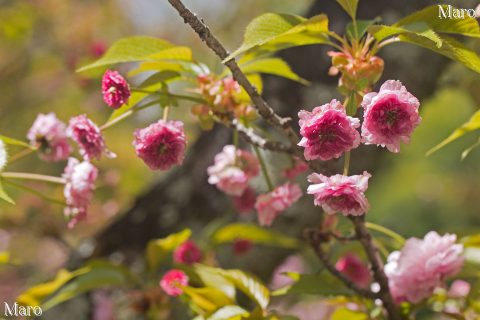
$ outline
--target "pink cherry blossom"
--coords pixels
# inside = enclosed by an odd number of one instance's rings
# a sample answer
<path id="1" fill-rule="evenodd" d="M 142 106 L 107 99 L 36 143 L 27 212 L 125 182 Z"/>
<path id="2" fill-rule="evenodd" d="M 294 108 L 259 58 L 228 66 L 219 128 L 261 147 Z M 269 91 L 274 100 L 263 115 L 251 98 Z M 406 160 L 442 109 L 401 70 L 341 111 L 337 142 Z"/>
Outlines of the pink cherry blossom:
<path id="1" fill-rule="evenodd" d="M 31 145 L 38 148 L 41 159 L 48 161 L 59 161 L 67 159 L 72 150 L 72 149 L 68 142 L 66 131 L 66 125 L 56 117 L 55 113 L 49 113 L 47 114 L 39 114 L 27 134 L 27 137 Z"/>
<path id="2" fill-rule="evenodd" d="M 69 220 L 68 227 L 73 228 L 77 223 L 85 218 L 87 213 L 87 209 L 93 196 L 94 184 L 98 174 L 97 168 L 87 161 L 80 162 L 74 158 L 69 158 L 68 163 L 64 171 L 63 177 L 66 181 L 64 189 L 64 194 L 67 206 L 64 211 L 65 215 Z"/>
<path id="3" fill-rule="evenodd" d="M 218 189 L 232 196 L 241 196 L 247 188 L 249 181 L 259 173 L 259 163 L 256 157 L 248 151 L 239 149 L 232 145 L 226 145 L 220 153 L 215 156 L 214 164 L 207 169 L 208 175 L 209 175 L 208 182 L 217 186 Z"/>
<path id="4" fill-rule="evenodd" d="M 268 193 L 259 195 L 256 200 L 255 207 L 257 211 L 260 225 L 265 226 L 270 226 L 278 215 L 299 200 L 302 196 L 302 192 L 298 184 L 285 183 L 285 184 L 278 186 L 272 191 Z"/>
<path id="5" fill-rule="evenodd" d="M 400 81 L 388 80 L 381 87 L 378 93 L 372 92 L 365 95 L 363 99 L 362 106 L 365 110 L 362 131 L 363 142 L 366 144 L 374 144 L 386 147 L 389 151 L 397 153 L 400 149 L 400 142 L 408 143 L 411 135 L 416 127 L 420 124 L 421 118 L 418 113 L 418 109 L 420 104 L 417 98 L 407 91 Z"/>
<path id="6" fill-rule="evenodd" d="M 189 278 L 183 271 L 176 269 L 172 269 L 165 274 L 160 281 L 160 285 L 167 295 L 172 296 L 180 296 L 183 292 L 183 287 L 188 286 L 188 282 Z"/>
<path id="7" fill-rule="evenodd" d="M 183 122 L 179 121 L 170 121 L 161 120 L 152 124 L 145 128 L 135 130 L 134 134 L 135 138 L 133 143 L 137 155 L 153 170 L 166 170 L 175 165 L 179 165 L 183 162 L 186 145 L 186 139 L 183 127 Z"/>
<path id="8" fill-rule="evenodd" d="M 120 108 L 123 104 L 127 103 L 130 96 L 130 89 L 128 84 L 124 78 L 116 71 L 107 70 L 104 75 L 102 81 L 102 88 L 103 98 L 106 104 L 112 108 L 116 109 Z"/>
<path id="9" fill-rule="evenodd" d="M 359 259 L 359 257 L 352 253 L 348 253 L 340 258 L 337 262 L 335 266 L 337 270 L 345 274 L 346 278 L 347 277 L 356 284 L 361 287 L 366 288 L 368 287 L 372 279 L 368 266 Z"/>
<path id="10" fill-rule="evenodd" d="M 282 175 L 288 179 L 291 180 L 295 179 L 297 176 L 307 171 L 309 168 L 308 164 L 302 160 L 298 159 L 295 159 L 295 161 L 293 165 L 282 172 Z"/>
<path id="11" fill-rule="evenodd" d="M 254 207 L 256 200 L 256 196 L 255 192 L 252 188 L 248 187 L 247 187 L 243 193 L 239 196 L 232 197 L 232 199 L 234 206 L 238 213 L 242 214 L 251 212 L 254 208 Z"/>
<path id="12" fill-rule="evenodd" d="M 233 250 L 234 254 L 238 256 L 242 255 L 246 253 L 252 249 L 253 245 L 252 241 L 251 241 L 247 239 L 238 238 L 234 240 L 233 245 Z"/>
<path id="13" fill-rule="evenodd" d="M 430 296 L 436 287 L 442 286 L 445 279 L 458 273 L 462 267 L 464 259 L 462 255 L 463 251 L 463 245 L 456 243 L 456 235 L 450 234 L 446 234 L 442 236 L 435 232 L 431 231 L 425 235 L 424 239 L 412 238 L 408 239 L 401 251 L 396 251 L 391 253 L 388 258 L 388 262 L 385 266 L 385 272 L 389 280 L 390 291 L 396 302 L 408 301 L 413 303 L 417 303 Z"/>
<path id="14" fill-rule="evenodd" d="M 466 281 L 462 280 L 456 280 L 454 281 L 453 281 L 448 291 L 448 296 L 452 298 L 465 298 L 469 294 L 471 289 L 471 285 Z"/>
<path id="15" fill-rule="evenodd" d="M 70 119 L 67 131 L 67 135 L 75 141 L 76 141 L 79 147 L 81 155 L 88 161 L 95 159 L 99 160 L 103 152 L 107 157 L 112 158 L 116 157 L 116 155 L 107 149 L 105 143 L 103 136 L 98 126 L 85 115 L 79 115 Z"/>
<path id="16" fill-rule="evenodd" d="M 202 253 L 199 247 L 191 240 L 188 240 L 183 243 L 177 247 L 173 254 L 173 259 L 175 263 L 191 265 L 200 262 L 202 258 Z"/>
<path id="17" fill-rule="evenodd" d="M 324 211 L 329 214 L 334 214 L 338 212 L 346 215 L 360 216 L 367 212 L 369 208 L 369 204 L 367 199 L 364 194 L 368 187 L 368 180 L 371 176 L 369 173 L 365 172 L 361 175 L 346 176 L 338 174 L 330 177 L 315 173 L 308 176 L 308 181 L 312 184 L 307 188 L 307 193 L 314 195 L 314 205 L 321 206 Z"/>
<path id="18" fill-rule="evenodd" d="M 305 148 L 304 155 L 306 160 L 312 160 L 319 159 L 324 161 L 340 157 L 343 153 L 359 146 L 360 142 L 360 135 L 356 129 L 360 126 L 360 120 L 346 115 L 345 107 L 341 103 L 336 100 L 332 100 L 331 102 L 315 108 L 310 112 L 303 110 L 298 113 L 299 119 L 300 133 L 303 137 L 298 145 Z"/>

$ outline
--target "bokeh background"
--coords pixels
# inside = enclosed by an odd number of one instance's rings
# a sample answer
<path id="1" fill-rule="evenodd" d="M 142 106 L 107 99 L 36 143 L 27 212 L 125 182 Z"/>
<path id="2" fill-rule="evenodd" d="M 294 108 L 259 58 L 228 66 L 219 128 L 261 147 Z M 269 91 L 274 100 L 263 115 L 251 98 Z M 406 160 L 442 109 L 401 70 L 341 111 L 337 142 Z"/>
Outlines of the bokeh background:
<path id="1" fill-rule="evenodd" d="M 186 168 L 167 173 L 153 173 L 137 158 L 131 145 L 133 129 L 150 124 L 161 116 L 161 109 L 149 109 L 106 131 L 107 145 L 119 157 L 98 162 L 101 172 L 88 221 L 71 230 L 66 229 L 61 206 L 47 203 L 39 197 L 7 186 L 8 193 L 18 202 L 16 206 L 0 202 L 0 251 L 8 250 L 19 266 L 0 267 L 0 301 L 12 301 L 23 290 L 36 283 L 50 279 L 61 267 L 73 267 L 92 256 L 130 262 L 138 259 L 147 240 L 190 226 L 200 235 L 205 226 L 218 218 L 234 220 L 236 216 L 229 200 L 206 183 L 205 168 L 212 162 L 213 156 L 229 139 L 229 132 L 218 128 L 206 134 L 199 130 L 188 106 L 181 106 L 171 115 L 188 123 L 189 155 Z M 22 139 L 38 113 L 54 112 L 66 122 L 70 116 L 84 113 L 101 125 L 109 118 L 109 110 L 102 101 L 100 89 L 101 73 L 81 74 L 75 72 L 75 68 L 94 60 L 115 40 L 130 35 L 152 35 L 192 48 L 196 59 L 218 69 L 219 61 L 164 1 L 142 0 L 75 1 L 71 0 L 0 0 L 0 134 Z M 480 77 L 468 69 L 428 52 L 398 43 L 380 53 L 386 64 L 384 79 L 400 79 L 421 101 L 422 123 L 400 154 L 392 154 L 370 146 L 363 146 L 352 154 L 354 171 L 360 172 L 366 168 L 374 174 L 367 194 L 372 207 L 367 219 L 391 228 L 405 236 L 422 236 L 429 230 L 449 231 L 463 235 L 478 232 L 480 225 L 480 150 L 473 151 L 469 157 L 461 162 L 460 153 L 475 142 L 478 135 L 470 134 L 427 158 L 425 153 L 466 120 L 480 106 Z M 252 18 L 266 11 L 285 12 L 306 15 L 323 12 L 329 14 L 331 27 L 339 31 L 348 19 L 333 1 L 295 0 L 185 0 L 186 4 L 202 16 L 229 49 L 234 49 L 241 41 L 244 28 Z M 299 108 L 310 109 L 340 95 L 335 90 L 336 79 L 327 75 L 329 64 L 325 49 L 314 46 L 287 50 L 281 54 L 299 74 L 313 83 L 307 88 L 287 80 L 265 77 L 265 96 L 281 114 L 294 116 Z M 244 259 L 230 259 L 227 250 L 219 256 L 225 266 L 239 266 L 253 271 L 268 281 L 274 266 L 288 254 L 285 250 L 257 248 Z M 388 23 L 415 9 L 428 5 L 430 1 L 366 1 L 360 2 L 360 19 L 380 16 Z M 312 207 L 310 197 L 306 197 L 275 224 L 274 228 L 299 237 L 303 226 L 318 222 L 318 210 Z M 9 170 L 59 175 L 63 171 L 64 163 L 56 165 L 39 161 L 35 154 L 10 166 Z M 30 187 L 56 198 L 62 198 L 62 189 L 33 182 Z M 287 165 L 286 159 L 269 155 L 275 173 Z M 458 6 L 476 7 L 475 1 L 454 1 Z M 270 258 L 259 262 L 258 255 Z M 123 65 L 120 69 L 125 75 L 128 69 Z M 255 217 L 241 217 L 248 221 Z"/>

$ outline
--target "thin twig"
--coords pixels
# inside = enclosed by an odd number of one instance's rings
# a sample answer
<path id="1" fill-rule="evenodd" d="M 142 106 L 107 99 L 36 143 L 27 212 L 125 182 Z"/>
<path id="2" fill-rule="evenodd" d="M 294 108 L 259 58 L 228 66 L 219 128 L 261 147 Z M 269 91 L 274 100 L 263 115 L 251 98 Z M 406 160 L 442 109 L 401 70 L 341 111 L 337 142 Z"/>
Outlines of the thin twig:
<path id="1" fill-rule="evenodd" d="M 328 257 L 323 250 L 321 236 L 317 230 L 311 229 L 307 229 L 304 234 L 306 238 L 309 242 L 320 260 L 328 271 L 334 276 L 340 280 L 349 288 L 356 293 L 362 296 L 367 298 L 374 299 L 378 298 L 377 294 L 369 290 L 360 287 L 338 270 L 336 268 L 329 260 Z"/>

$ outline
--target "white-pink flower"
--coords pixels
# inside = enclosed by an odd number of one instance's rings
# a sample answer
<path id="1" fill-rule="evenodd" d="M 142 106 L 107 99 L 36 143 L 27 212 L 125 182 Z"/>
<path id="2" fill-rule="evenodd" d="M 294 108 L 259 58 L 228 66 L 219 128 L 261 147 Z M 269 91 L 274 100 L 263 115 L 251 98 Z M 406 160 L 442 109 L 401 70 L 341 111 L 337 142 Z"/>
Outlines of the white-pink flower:
<path id="1" fill-rule="evenodd" d="M 259 224 L 263 226 L 270 226 L 278 215 L 291 206 L 301 198 L 302 192 L 298 184 L 286 183 L 285 184 L 278 186 L 272 191 L 258 196 L 255 204 L 255 208 L 257 211 Z"/>
<path id="2" fill-rule="evenodd" d="M 359 216 L 365 214 L 369 208 L 369 203 L 364 193 L 368 187 L 368 179 L 372 176 L 366 171 L 361 175 L 346 176 L 338 174 L 328 177 L 321 174 L 314 173 L 308 176 L 308 181 L 312 184 L 307 188 L 307 193 L 314 195 L 314 204 L 321 207 L 328 214 L 334 214 L 339 212 L 346 216 L 348 215 Z"/>
<path id="3" fill-rule="evenodd" d="M 214 164 L 207 169 L 208 175 L 209 175 L 208 182 L 217 186 L 217 188 L 229 195 L 234 196 L 241 196 L 247 188 L 249 181 L 259 173 L 259 163 L 256 157 L 248 151 L 239 149 L 232 145 L 226 145 L 220 153 L 215 156 Z"/>
<path id="4" fill-rule="evenodd" d="M 56 117 L 55 113 L 49 113 L 47 114 L 39 114 L 27 134 L 27 137 L 31 145 L 37 148 L 41 159 L 48 161 L 59 161 L 67 159 L 72 150 L 72 149 L 68 142 L 66 131 L 66 125 Z"/>
<path id="5" fill-rule="evenodd" d="M 411 134 L 421 121 L 418 110 L 420 104 L 417 98 L 407 91 L 400 81 L 392 80 L 387 80 L 381 87 L 378 93 L 372 92 L 365 95 L 363 99 L 362 106 L 365 110 L 362 131 L 363 142 L 366 144 L 373 144 L 380 145 L 387 148 L 391 152 L 399 152 L 400 148 L 400 142 L 409 143 Z"/>
<path id="6" fill-rule="evenodd" d="M 303 110 L 298 113 L 299 118 L 300 132 L 302 138 L 298 145 L 305 148 L 304 155 L 306 160 L 310 160 L 319 159 L 325 161 L 335 158 L 339 158 L 343 153 L 359 146 L 360 142 L 360 135 L 356 129 L 360 126 L 359 119 L 347 116 L 344 106 L 336 100 L 332 100 L 331 102 L 315 108 L 310 112 Z"/>
<path id="7" fill-rule="evenodd" d="M 463 265 L 464 260 L 463 255 L 463 245 L 456 243 L 456 235 L 450 234 L 446 234 L 442 236 L 435 232 L 431 231 L 425 235 L 424 239 L 412 238 L 408 239 L 401 251 L 392 252 L 388 258 L 388 262 L 385 266 L 385 272 L 389 280 L 389 286 L 392 295 L 397 302 L 408 301 L 413 303 L 417 303 L 430 296 L 436 287 L 442 286 L 444 281 L 447 277 L 452 276 L 459 272 Z"/>
<path id="8" fill-rule="evenodd" d="M 68 163 L 64 171 L 63 177 L 66 181 L 64 189 L 64 194 L 67 206 L 65 209 L 65 215 L 69 220 L 68 226 L 71 228 L 86 217 L 88 207 L 93 196 L 94 184 L 98 174 L 97 168 L 87 161 L 80 162 L 74 158 L 69 158 Z"/>
<path id="9" fill-rule="evenodd" d="M 67 131 L 67 135 L 75 141 L 76 141 L 79 147 L 81 155 L 88 161 L 95 159 L 99 160 L 102 154 L 105 153 L 107 157 L 112 158 L 116 157 L 116 155 L 107 149 L 105 143 L 102 133 L 98 126 L 85 115 L 79 115 L 70 119 Z"/>

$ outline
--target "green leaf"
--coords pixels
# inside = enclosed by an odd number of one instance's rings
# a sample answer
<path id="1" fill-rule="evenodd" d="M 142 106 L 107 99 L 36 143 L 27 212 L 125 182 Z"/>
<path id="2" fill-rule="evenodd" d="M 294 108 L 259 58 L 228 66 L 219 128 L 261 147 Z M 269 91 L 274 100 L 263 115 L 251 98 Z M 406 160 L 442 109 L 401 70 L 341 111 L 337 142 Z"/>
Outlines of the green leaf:
<path id="1" fill-rule="evenodd" d="M 10 253 L 6 251 L 2 251 L 1 253 L 0 251 L 0 266 L 5 265 L 9 263 L 10 263 Z"/>
<path id="2" fill-rule="evenodd" d="M 262 94 L 263 88 L 263 82 L 261 76 L 258 74 L 250 74 L 245 76 L 247 77 L 247 78 L 252 85 L 257 89 L 258 93 Z M 243 87 L 240 87 L 240 92 L 235 94 L 235 98 L 240 102 L 243 102 L 250 103 L 250 97 Z"/>
<path id="3" fill-rule="evenodd" d="M 148 243 L 146 251 L 146 257 L 148 266 L 150 270 L 156 269 L 161 262 L 166 258 L 168 254 L 181 244 L 187 240 L 191 235 L 191 229 L 184 229 L 183 231 L 176 233 L 170 235 L 165 238 L 161 239 L 152 240 Z"/>
<path id="4" fill-rule="evenodd" d="M 444 35 L 442 37 L 442 45 L 439 49 L 433 42 L 428 39 L 412 34 L 404 34 L 399 36 L 400 41 L 417 45 L 426 48 L 443 55 L 453 60 L 461 63 L 475 72 L 480 73 L 480 58 L 477 53 L 466 47 L 458 41 L 448 36 Z"/>
<path id="5" fill-rule="evenodd" d="M 367 20 L 358 20 L 356 21 L 358 32 L 358 38 L 362 38 L 365 33 L 367 32 L 368 28 L 376 23 L 377 23 L 382 19 L 376 18 L 375 19 Z M 350 40 L 355 38 L 355 32 L 354 27 L 352 22 L 351 22 L 347 24 L 346 29 L 346 34 Z"/>
<path id="6" fill-rule="evenodd" d="M 265 310 L 269 303 L 270 299 L 270 294 L 268 289 L 263 285 L 261 281 L 254 276 L 240 270 L 226 270 L 217 268 L 213 268 L 200 265 L 196 265 L 194 269 L 203 268 L 208 268 L 211 273 L 216 273 L 224 278 L 233 284 L 237 289 L 241 291 L 251 299 L 256 302 L 258 306 Z"/>
<path id="7" fill-rule="evenodd" d="M 340 309 L 336 309 L 334 313 L 332 314 L 330 319 L 333 320 L 343 320 L 347 319 L 350 320 L 365 320 L 369 319 L 368 315 L 367 314 L 355 311 L 345 308 L 338 308 Z"/>
<path id="8" fill-rule="evenodd" d="M 141 83 L 138 87 L 139 88 L 144 88 L 153 85 L 172 80 L 177 78 L 180 77 L 180 73 L 178 72 L 173 71 L 169 70 L 164 70 L 166 71 L 161 71 L 154 74 L 150 76 Z"/>
<path id="9" fill-rule="evenodd" d="M 405 17 L 393 25 L 396 26 L 403 26 L 418 22 L 422 22 L 426 23 L 435 31 L 441 33 L 457 34 L 472 37 L 480 37 L 480 28 L 477 20 L 467 15 L 461 19 L 457 19 L 439 18 L 440 11 L 439 10 L 439 5 L 434 5 L 413 13 Z M 443 10 L 448 10 L 448 5 L 441 5 Z"/>
<path id="10" fill-rule="evenodd" d="M 31 145 L 23 141 L 12 138 L 2 135 L 0 135 L 0 138 L 5 144 L 19 146 L 29 148 L 33 148 Z"/>
<path id="11" fill-rule="evenodd" d="M 90 268 L 86 267 L 88 268 L 83 268 L 70 272 L 62 268 L 57 274 L 54 280 L 41 284 L 32 287 L 21 294 L 16 300 L 19 304 L 29 306 L 37 306 L 41 305 L 44 300 L 55 292 L 68 282 L 74 278 L 86 273 L 90 271 Z"/>
<path id="12" fill-rule="evenodd" d="M 465 248 L 471 247 L 475 247 L 480 248 L 480 234 L 476 234 L 468 236 L 462 238 L 460 242 L 463 244 Z"/>
<path id="13" fill-rule="evenodd" d="M 334 295 L 347 295 L 352 293 L 346 289 L 342 282 L 325 271 L 318 274 L 301 274 L 293 272 L 288 272 L 284 275 L 293 279 L 295 283 L 291 285 L 273 292 L 272 295 L 276 296 L 288 294 L 305 294 L 329 296 Z"/>
<path id="14" fill-rule="evenodd" d="M 248 25 L 245 32 L 242 45 L 223 61 L 227 61 L 239 55 L 254 49 L 264 53 L 272 53 L 279 50 L 291 47 L 312 44 L 328 43 L 328 19 L 326 15 L 318 15 L 308 19 L 296 15 L 272 13 L 266 13 L 252 20 Z"/>
<path id="15" fill-rule="evenodd" d="M 109 286 L 116 286 L 114 287 L 124 286 L 131 282 L 132 278 L 127 269 L 123 267 L 114 265 L 105 261 L 95 261 L 87 264 L 88 271 L 77 276 L 63 286 L 54 294 L 42 303 L 42 309 L 47 310 L 59 304 L 69 300 L 79 295 L 92 290 Z"/>
<path id="16" fill-rule="evenodd" d="M 124 38 L 117 41 L 113 44 L 101 58 L 96 61 L 77 70 L 79 72 L 95 68 L 118 63 L 133 62 L 147 60 L 155 60 L 150 57 L 155 54 L 159 54 L 160 51 L 173 48 L 174 45 L 164 40 L 152 37 L 142 36 L 134 36 L 132 37 Z"/>
<path id="17" fill-rule="evenodd" d="M 337 0 L 337 1 L 352 19 L 355 19 L 358 3 L 358 0 Z"/>
<path id="18" fill-rule="evenodd" d="M 262 73 L 275 75 L 299 82 L 305 85 L 309 85 L 308 81 L 302 78 L 294 72 L 292 70 L 288 64 L 283 60 L 279 58 L 265 58 L 263 59 L 255 60 L 242 66 L 240 66 L 244 73 L 247 74 Z"/>
<path id="19" fill-rule="evenodd" d="M 225 226 L 217 230 L 212 237 L 212 241 L 217 244 L 232 242 L 239 238 L 248 240 L 254 243 L 278 247 L 289 248 L 295 248 L 299 246 L 299 241 L 295 239 L 273 231 L 262 228 L 254 224 L 238 223 L 234 223 Z"/>
<path id="20" fill-rule="evenodd" d="M 368 30 L 375 38 L 376 40 L 381 41 L 389 37 L 396 35 L 414 35 L 425 38 L 432 41 L 438 49 L 442 46 L 442 39 L 432 30 L 428 24 L 421 22 L 411 24 L 400 27 L 389 26 L 383 25 L 374 25 L 369 27 Z"/>
<path id="21" fill-rule="evenodd" d="M 480 110 L 471 116 L 469 120 L 456 129 L 445 139 L 427 152 L 427 156 L 432 154 L 445 146 L 450 143 L 463 136 L 464 134 L 480 129 Z"/>
<path id="22" fill-rule="evenodd" d="M 174 47 L 168 48 L 161 51 L 148 56 L 149 61 L 150 60 L 160 60 L 185 61 L 192 61 L 192 52 L 190 48 L 189 47 L 181 46 L 176 46 Z"/>
<path id="23" fill-rule="evenodd" d="M 210 320 L 240 320 L 244 317 L 245 317 L 249 316 L 249 312 L 242 308 L 238 306 L 234 305 L 228 305 L 223 307 L 218 310 L 207 319 Z"/>
<path id="24" fill-rule="evenodd" d="M 209 314 L 224 306 L 233 304 L 235 302 L 221 291 L 213 287 L 197 288 L 190 287 L 186 287 L 182 289 L 184 293 L 191 298 L 193 303 L 208 314 Z"/>
<path id="25" fill-rule="evenodd" d="M 200 279 L 205 286 L 210 287 L 214 287 L 220 290 L 224 293 L 229 297 L 233 299 L 235 298 L 235 287 L 232 282 L 226 279 L 223 275 L 219 274 L 218 270 L 215 268 L 200 264 L 196 264 L 194 269 L 196 274 Z"/>
<path id="26" fill-rule="evenodd" d="M 6 193 L 3 187 L 2 180 L 0 177 L 0 199 L 1 199 L 11 204 L 15 205 L 15 203 L 13 199 Z"/>

